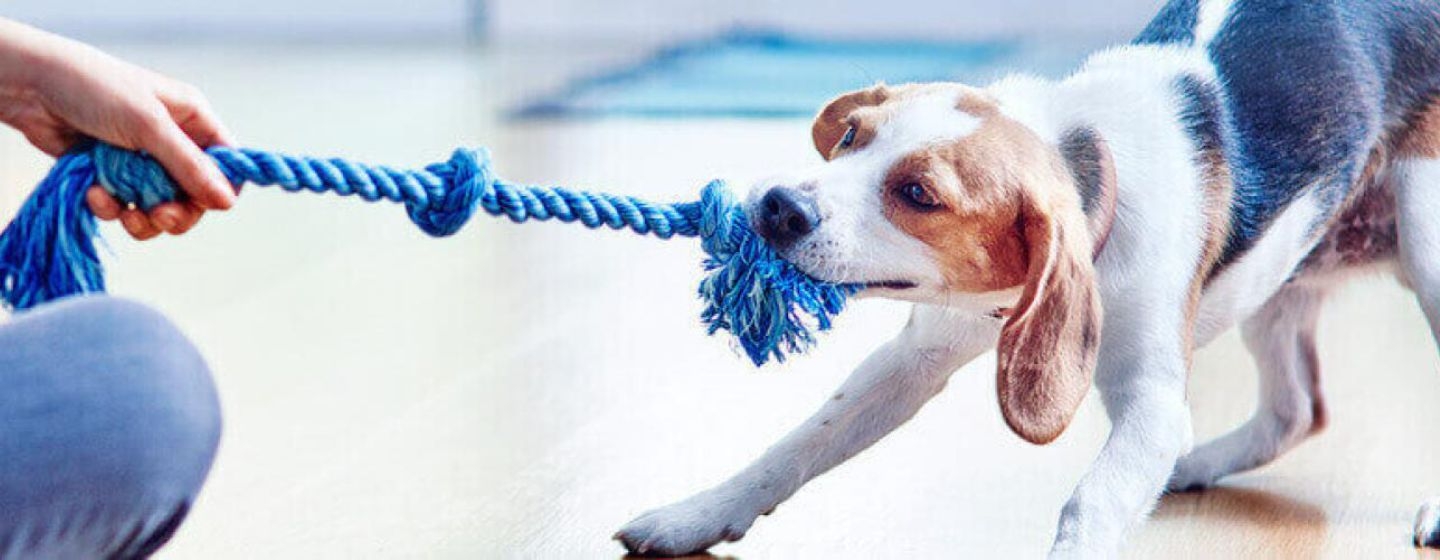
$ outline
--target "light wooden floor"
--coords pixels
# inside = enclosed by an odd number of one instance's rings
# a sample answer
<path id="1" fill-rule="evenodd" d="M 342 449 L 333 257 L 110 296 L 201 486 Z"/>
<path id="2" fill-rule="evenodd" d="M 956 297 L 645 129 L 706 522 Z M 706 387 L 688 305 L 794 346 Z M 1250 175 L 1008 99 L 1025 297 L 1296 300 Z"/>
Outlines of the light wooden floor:
<path id="1" fill-rule="evenodd" d="M 517 226 L 483 218 L 451 240 L 430 240 L 413 230 L 398 207 L 249 189 L 234 213 L 212 217 L 190 236 L 137 245 L 111 231 L 113 292 L 152 303 L 177 320 L 209 356 L 222 393 L 227 429 L 213 475 L 195 511 L 163 558 L 619 558 L 611 533 L 632 516 L 722 480 L 807 415 L 866 353 L 895 331 L 904 319 L 904 305 L 859 302 L 815 352 L 782 367 L 754 370 L 695 322 L 698 250 L 693 244 L 552 225 Z M 120 53 L 201 85 L 244 142 L 298 153 L 341 154 L 405 166 L 442 159 L 457 144 L 488 145 L 507 178 L 599 187 L 656 197 L 688 198 L 710 177 L 750 178 L 811 159 L 806 122 L 603 122 L 583 125 L 506 123 L 492 111 L 531 88 L 624 53 L 543 52 L 535 54 L 394 46 L 350 49 L 291 46 L 231 48 L 119 48 Z M 1340 293 L 1324 316 L 1320 339 L 1333 427 L 1271 467 L 1233 479 L 1221 491 L 1166 498 L 1152 520 L 1132 537 L 1128 557 L 1410 558 L 1409 523 L 1421 499 L 1440 492 L 1440 362 L 1422 318 L 1405 293 L 1390 281 L 1371 280 Z M 741 558 L 1038 557 L 1047 549 L 1059 508 L 1103 441 L 1108 426 L 1096 398 L 1089 399 L 1068 434 L 1048 448 L 1025 445 L 1006 431 L 994 402 L 993 355 L 959 372 L 945 393 L 903 430 L 810 486 L 754 527 L 745 541 L 716 548 L 716 554 Z M 1233 332 L 1199 355 L 1190 393 L 1199 438 L 1210 438 L 1243 421 L 1254 402 L 1253 368 Z M 34 182 L 46 163 L 7 132 L 0 140 L 0 178 L 8 188 Z"/>

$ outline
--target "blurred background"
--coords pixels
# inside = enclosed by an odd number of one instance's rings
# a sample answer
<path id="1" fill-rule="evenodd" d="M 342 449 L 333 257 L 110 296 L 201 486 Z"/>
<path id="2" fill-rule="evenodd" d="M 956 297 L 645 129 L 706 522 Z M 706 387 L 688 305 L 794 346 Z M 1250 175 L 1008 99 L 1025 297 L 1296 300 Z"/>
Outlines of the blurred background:
<path id="1" fill-rule="evenodd" d="M 860 360 L 903 325 L 908 306 L 885 301 L 858 301 L 811 354 L 758 371 L 696 322 L 700 250 L 687 240 L 664 241 L 553 224 L 515 225 L 481 216 L 453 239 L 426 239 L 396 207 L 249 187 L 234 212 L 210 216 L 190 235 L 138 244 L 109 226 L 111 291 L 158 306 L 184 328 L 208 356 L 221 390 L 227 432 L 201 501 L 162 558 L 618 558 L 623 550 L 609 536 L 630 518 L 722 481 L 811 413 Z M 710 178 L 726 178 L 739 190 L 775 171 L 815 162 L 808 119 L 828 97 L 877 81 L 958 80 L 981 84 L 1014 70 L 1061 77 L 1095 48 L 1128 40 L 1158 8 L 1162 0 L 914 0 L 858 1 L 806 0 L 251 0 L 239 3 L 174 0 L 2 0 L 3 15 L 79 39 L 202 88 L 241 143 L 274 150 L 414 167 L 445 159 L 456 145 L 487 146 L 501 175 L 517 181 L 595 188 L 665 200 L 691 199 Z M 1408 525 L 1416 505 L 1437 488 L 1440 454 L 1420 426 L 1440 426 L 1434 345 L 1408 294 L 1388 280 L 1369 280 L 1337 297 L 1320 330 L 1333 413 L 1330 431 L 1275 464 L 1204 495 L 1170 497 L 1132 539 L 1129 557 L 1410 557 Z M 995 403 L 993 355 L 958 372 L 943 395 L 904 429 L 811 485 L 718 554 L 737 558 L 1038 557 L 1049 548 L 1059 509 L 1104 440 L 1108 425 L 1097 398 L 1090 398 L 1060 442 L 1035 448 L 1008 434 Z M 1255 400 L 1252 363 L 1232 332 L 1197 357 L 1191 392 L 1198 440 L 1221 434 L 1247 418 Z M 8 216 L 51 162 L 9 129 L 0 132 L 0 214 Z"/>
<path id="2" fill-rule="evenodd" d="M 441 43 L 473 40 L 504 43 L 647 42 L 670 40 L 703 34 L 734 25 L 761 25 L 794 31 L 853 36 L 956 38 L 992 37 L 999 34 L 1108 33 L 1129 34 L 1142 25 L 1161 3 L 1153 0 L 1118 0 L 1103 2 L 1050 2 L 1042 0 L 1017 0 L 1006 2 L 907 0 L 841 3 L 812 0 L 737 0 L 733 2 L 624 0 L 597 3 L 574 0 L 413 0 L 402 2 L 379 0 L 315 0 L 304 2 L 263 0 L 241 3 L 204 4 L 182 0 L 146 0 L 127 2 L 67 0 L 8 0 L 6 14 L 60 32 L 93 40 L 235 40 L 374 41 L 378 39 Z"/>

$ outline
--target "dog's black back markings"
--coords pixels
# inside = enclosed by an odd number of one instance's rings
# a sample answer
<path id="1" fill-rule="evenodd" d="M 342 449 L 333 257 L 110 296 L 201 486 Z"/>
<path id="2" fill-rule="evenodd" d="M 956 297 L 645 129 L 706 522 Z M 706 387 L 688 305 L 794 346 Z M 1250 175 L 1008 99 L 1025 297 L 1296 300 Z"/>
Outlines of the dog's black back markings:
<path id="1" fill-rule="evenodd" d="M 1160 11 L 1134 41 L 1135 44 L 1193 44 L 1195 37 L 1195 30 L 1199 21 L 1199 0 L 1171 0 Z"/>
<path id="2" fill-rule="evenodd" d="M 1250 249 L 1282 210 L 1303 194 L 1315 190 L 1322 218 L 1332 215 L 1354 187 L 1371 152 L 1393 127 L 1403 127 L 1410 116 L 1428 106 L 1440 89 L 1440 4 L 1422 0 L 1233 0 L 1227 19 L 1207 48 L 1221 83 L 1221 139 L 1234 183 L 1229 235 L 1220 266 L 1236 261 Z M 1172 0 L 1135 40 L 1136 44 L 1194 44 L 1199 10 L 1199 0 Z M 1179 88 L 1190 133 L 1203 143 L 1216 127 L 1205 122 L 1214 111 L 1194 109 L 1208 104 L 1204 90 L 1182 78 Z"/>

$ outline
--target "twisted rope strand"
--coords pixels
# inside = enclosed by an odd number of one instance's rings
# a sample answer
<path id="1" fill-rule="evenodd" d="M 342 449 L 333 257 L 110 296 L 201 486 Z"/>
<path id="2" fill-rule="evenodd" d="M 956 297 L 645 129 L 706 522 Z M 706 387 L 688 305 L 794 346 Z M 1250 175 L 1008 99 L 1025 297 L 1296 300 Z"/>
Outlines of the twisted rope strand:
<path id="1" fill-rule="evenodd" d="M 479 191 L 479 207 L 491 215 L 507 217 L 514 222 L 557 220 L 564 223 L 579 222 L 589 228 L 629 229 L 635 233 L 666 239 L 675 235 L 694 237 L 700 233 L 692 219 L 679 208 L 684 205 L 655 203 L 636 197 L 512 183 L 494 178 L 490 172 L 488 152 L 458 149 L 448 162 L 434 164 L 420 170 L 398 170 L 384 165 L 369 165 L 341 158 L 322 159 L 292 156 L 249 148 L 213 147 L 206 150 L 233 185 L 276 186 L 287 191 L 333 192 L 341 196 L 356 195 L 369 202 L 384 200 L 405 204 L 416 212 L 439 210 L 444 214 L 467 213 L 472 210 L 447 204 L 446 199 L 454 192 Z M 100 144 L 95 149 L 101 184 L 121 200 L 138 203 L 144 210 L 178 197 L 176 188 L 156 161 L 141 154 Z"/>

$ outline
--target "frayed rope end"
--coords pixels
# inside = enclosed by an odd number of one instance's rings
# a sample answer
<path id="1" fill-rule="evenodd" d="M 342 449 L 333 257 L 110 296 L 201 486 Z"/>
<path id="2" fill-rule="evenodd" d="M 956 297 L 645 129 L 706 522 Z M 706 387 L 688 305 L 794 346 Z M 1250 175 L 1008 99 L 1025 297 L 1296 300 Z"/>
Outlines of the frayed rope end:
<path id="1" fill-rule="evenodd" d="M 843 311 L 847 298 L 862 290 L 859 285 L 827 283 L 814 279 L 783 259 L 752 229 L 741 207 L 721 181 L 714 181 L 704 188 L 700 204 L 699 227 L 703 247 L 708 256 L 704 265 L 708 274 L 699 287 L 699 295 L 705 304 L 701 317 L 710 334 L 723 330 L 732 332 L 744 352 L 757 367 L 772 359 L 782 363 L 788 354 L 805 352 L 814 342 L 812 328 L 824 331 L 831 328 L 833 316 Z"/>
<path id="2" fill-rule="evenodd" d="M 67 296 L 105 291 L 104 271 L 96 248 L 98 232 L 95 218 L 85 202 L 86 193 L 92 185 L 100 184 L 119 199 L 147 211 L 159 204 L 176 199 L 178 190 L 159 164 L 147 155 L 92 141 L 84 141 L 61 156 L 44 179 L 38 185 L 0 236 L 0 299 L 16 310 L 23 310 Z"/>
<path id="3" fill-rule="evenodd" d="M 12 222 L 0 234 L 0 297 L 14 309 L 23 310 L 58 298 L 81 293 L 104 291 L 104 276 L 95 246 L 96 221 L 84 203 L 85 192 L 95 183 L 96 173 L 90 151 L 79 149 L 63 155 L 21 208 Z"/>

